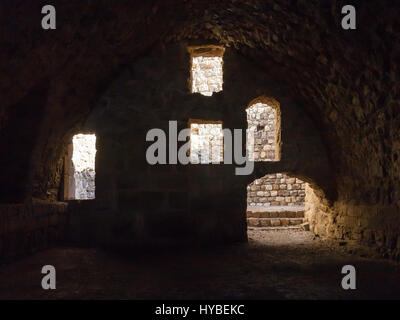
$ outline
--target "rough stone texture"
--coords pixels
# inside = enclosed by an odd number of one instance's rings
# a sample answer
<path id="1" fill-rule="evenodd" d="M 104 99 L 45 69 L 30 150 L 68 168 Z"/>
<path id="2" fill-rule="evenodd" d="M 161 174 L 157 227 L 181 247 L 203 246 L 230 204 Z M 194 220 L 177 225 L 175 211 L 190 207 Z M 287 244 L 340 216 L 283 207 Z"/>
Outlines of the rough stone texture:
<path id="1" fill-rule="evenodd" d="M 74 185 L 73 192 L 73 199 L 81 200 L 94 199 L 95 197 L 95 167 L 96 145 L 96 135 L 87 135 L 79 134 L 74 136 L 73 141 L 72 169 L 69 173 L 73 175 L 73 181 Z"/>
<path id="2" fill-rule="evenodd" d="M 65 237 L 65 228 L 67 224 L 67 203 L 36 201 L 30 204 L 14 204 L 10 205 L 0 204 L 0 263 L 11 260 L 53 245 L 56 241 Z"/>
<path id="3" fill-rule="evenodd" d="M 171 0 L 141 1 L 53 1 L 59 11 L 57 32 L 43 32 L 38 21 L 43 1 L 8 1 L 0 2 L 0 16 L 2 47 L 0 51 L 0 98 L 0 144 L 2 148 L 0 166 L 7 173 L 0 175 L 0 198 L 3 203 L 22 203 L 34 197 L 53 200 L 59 189 L 62 172 L 61 156 L 74 134 L 79 131 L 99 98 L 121 70 L 141 58 L 138 68 L 126 71 L 136 74 L 135 84 L 139 84 L 143 76 L 152 79 L 135 92 L 132 112 L 141 113 L 140 101 L 146 100 L 150 119 L 157 117 L 168 119 L 173 114 L 185 115 L 207 108 L 209 117 L 217 113 L 228 114 L 234 109 L 243 111 L 224 121 L 228 127 L 246 128 L 243 107 L 255 97 L 264 94 L 280 101 L 282 116 L 282 157 L 279 164 L 256 163 L 256 175 L 243 184 L 241 191 L 245 195 L 245 184 L 268 173 L 290 172 L 322 189 L 334 213 L 333 229 L 342 230 L 347 237 L 358 238 L 358 223 L 367 224 L 366 230 L 374 230 L 375 245 L 389 251 L 399 234 L 400 190 L 399 91 L 400 31 L 398 25 L 399 7 L 389 0 L 352 1 L 357 8 L 357 31 L 344 31 L 341 27 L 341 8 L 348 2 L 324 0 L 318 1 L 293 0 L 195 1 Z M 207 104 L 194 94 L 189 103 L 181 103 L 174 98 L 186 91 L 189 66 L 183 55 L 159 62 L 156 67 L 149 62 L 158 61 L 145 56 L 157 45 L 162 58 L 166 43 L 184 43 L 189 41 L 201 44 L 213 42 L 228 48 L 224 58 L 224 90 L 208 98 Z M 251 72 L 228 65 L 234 51 L 250 62 Z M 154 184 L 162 184 L 162 180 L 174 181 L 169 171 L 159 167 L 160 176 Z M 121 161 L 121 165 L 133 167 L 135 161 L 111 159 L 115 152 L 110 155 L 103 155 L 101 160 Z M 170 63 L 170 74 L 177 82 L 171 87 L 167 74 L 158 71 Z M 156 101 L 160 105 L 152 105 L 149 96 L 159 92 L 165 93 Z M 138 148 L 144 140 L 141 135 L 130 148 Z M 205 199 L 209 194 L 197 190 L 198 198 Z M 117 181 L 122 188 L 125 180 L 122 175 Z M 222 93 L 226 103 L 216 103 Z M 135 173 L 134 179 L 141 181 L 142 173 Z M 170 111 L 159 114 L 163 109 L 168 103 Z M 233 185 L 231 180 L 224 190 Z"/>
<path id="4" fill-rule="evenodd" d="M 275 108 L 259 102 L 249 107 L 246 111 L 247 113 L 248 128 L 247 135 L 247 149 L 249 153 L 249 159 L 253 161 L 274 161 L 279 153 L 276 149 L 280 145 L 277 145 L 277 137 L 278 133 L 276 129 L 281 130 L 276 126 L 277 114 Z"/>
<path id="5" fill-rule="evenodd" d="M 303 218 L 299 217 L 301 218 L 249 218 L 247 219 L 248 227 L 251 228 L 255 228 L 253 227 L 260 228 L 266 228 L 264 229 L 269 230 L 272 228 L 277 228 L 281 229 L 286 228 L 295 228 L 295 226 L 297 226 L 296 228 L 299 228 L 299 224 L 303 223 Z"/>
<path id="6" fill-rule="evenodd" d="M 200 56 L 196 57 L 192 57 L 192 93 L 200 93 L 206 96 L 211 96 L 214 92 L 218 92 L 222 91 L 223 80 L 222 57 L 205 57 Z"/>
<path id="7" fill-rule="evenodd" d="M 74 175 L 75 185 L 75 199 L 78 200 L 85 200 L 94 199 L 95 197 L 95 170 L 87 168 L 81 171 L 75 171 Z"/>
<path id="8" fill-rule="evenodd" d="M 314 189 L 307 185 L 306 188 L 306 203 L 305 220 L 309 222 L 311 231 L 318 235 L 335 239 L 344 240 L 355 240 L 360 242 L 365 245 L 376 248 L 381 255 L 386 258 L 390 258 L 400 261 L 400 239 L 397 230 L 400 223 L 399 211 L 389 206 L 373 205 L 350 205 L 344 202 L 338 201 L 331 205 L 324 195 L 322 191 L 318 189 Z"/>
<path id="9" fill-rule="evenodd" d="M 197 123 L 192 121 L 190 124 L 190 128 L 191 132 L 190 137 L 190 161 L 192 164 L 207 163 L 218 163 L 223 162 L 223 151 L 224 147 L 223 142 L 223 137 L 222 124 L 212 123 Z"/>
<path id="10" fill-rule="evenodd" d="M 247 203 L 248 207 L 259 206 L 263 206 L 267 207 L 274 206 L 304 206 L 306 184 L 300 179 L 293 177 L 291 177 L 285 174 L 277 173 L 279 174 L 270 174 L 254 181 L 247 188 Z"/>
<path id="11" fill-rule="evenodd" d="M 282 133 L 282 162 L 256 162 L 254 174 L 247 176 L 235 176 L 234 165 L 218 164 L 161 165 L 151 166 L 146 162 L 146 150 L 153 142 L 146 142 L 146 134 L 150 129 L 159 128 L 168 133 L 168 120 L 177 120 L 178 130 L 189 127 L 190 119 L 201 119 L 205 121 L 221 121 L 224 129 L 242 129 L 242 151 L 245 150 L 245 139 L 247 125 L 246 108 L 253 99 L 268 94 L 265 90 L 268 78 L 258 72 L 257 68 L 233 50 L 227 48 L 224 54 L 224 90 L 209 97 L 191 93 L 187 80 L 190 76 L 190 56 L 186 48 L 190 43 L 156 48 L 124 69 L 100 99 L 84 126 L 83 131 L 96 132 L 97 140 L 96 173 L 96 201 L 70 204 L 71 214 L 70 240 L 76 243 L 102 244 L 112 246 L 148 247 L 182 245 L 202 245 L 246 240 L 246 186 L 269 171 L 292 172 L 296 176 L 309 175 L 317 181 L 329 181 L 329 164 L 318 133 L 307 115 L 293 105 L 287 96 L 275 97 L 281 101 L 282 120 L 285 124 Z M 300 154 L 293 153 L 290 149 L 307 151 Z M 297 163 L 307 163 L 309 167 L 300 167 Z M 295 139 L 301 132 L 304 136 L 302 140 Z M 185 143 L 179 141 L 178 148 Z"/>

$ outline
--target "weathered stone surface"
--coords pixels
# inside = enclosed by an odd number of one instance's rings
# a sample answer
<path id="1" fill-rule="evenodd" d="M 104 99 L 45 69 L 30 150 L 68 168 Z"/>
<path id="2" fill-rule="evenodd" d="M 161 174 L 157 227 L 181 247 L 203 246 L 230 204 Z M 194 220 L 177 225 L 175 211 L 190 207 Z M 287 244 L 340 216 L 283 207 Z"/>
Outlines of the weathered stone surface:
<path id="1" fill-rule="evenodd" d="M 67 204 L 58 202 L 35 201 L 30 204 L 13 204 L 9 205 L 5 204 L 0 204 L 0 263 L 14 259 L 36 251 L 56 244 L 57 240 L 64 239 L 68 220 L 67 215 Z"/>
<path id="2" fill-rule="evenodd" d="M 280 105 L 286 130 L 282 142 L 282 162 L 256 162 L 254 174 L 247 176 L 236 176 L 234 165 L 218 164 L 160 165 L 152 166 L 147 163 L 145 154 L 150 142 L 146 142 L 146 133 L 152 128 L 160 128 L 168 132 L 168 120 L 177 120 L 178 130 L 189 127 L 191 119 L 200 119 L 222 123 L 223 128 L 243 129 L 243 138 L 247 127 L 246 108 L 250 102 L 264 94 L 268 78 L 248 61 L 227 47 L 224 56 L 224 89 L 210 97 L 192 93 L 187 83 L 190 67 L 190 56 L 187 51 L 187 43 L 156 48 L 146 56 L 132 63 L 115 80 L 97 103 L 83 128 L 84 132 L 96 132 L 98 139 L 96 159 L 96 202 L 74 204 L 73 226 L 69 238 L 76 243 L 87 243 L 137 247 L 181 245 L 202 245 L 246 240 L 246 188 L 249 183 L 269 172 L 289 172 L 295 172 L 299 177 L 307 174 L 297 167 L 298 160 L 309 164 L 315 181 L 324 180 L 330 169 L 324 149 L 310 118 L 302 112 L 283 94 L 280 100 L 287 102 Z M 288 191 L 278 189 L 284 178 L 280 173 L 274 184 L 276 195 L 286 200 L 289 195 L 279 193 Z M 97 212 L 97 201 L 105 202 L 108 207 L 101 216 Z M 182 194 L 182 205 L 179 209 L 170 194 Z M 276 203 L 269 191 L 259 189 L 253 192 L 263 192 L 264 198 L 271 202 Z M 300 155 L 289 152 L 292 147 L 307 151 Z M 301 131 L 304 139 L 296 140 Z M 244 88 L 241 81 L 247 84 Z"/>
<path id="3" fill-rule="evenodd" d="M 261 99 L 255 101 L 246 109 L 248 126 L 247 131 L 247 149 L 249 153 L 249 159 L 253 161 L 272 161 L 279 160 L 280 154 L 280 120 L 278 117 L 280 117 L 279 106 L 276 101 L 272 106 L 268 105 L 268 99 Z"/>
<path id="4" fill-rule="evenodd" d="M 96 145 L 96 136 L 93 134 L 78 134 L 73 137 L 73 146 L 72 165 L 73 169 L 72 171 L 74 183 L 73 194 L 73 199 L 86 200 L 95 198 L 95 167 Z"/>
<path id="5" fill-rule="evenodd" d="M 305 192 L 305 185 L 300 179 L 292 178 L 285 174 L 277 173 L 279 174 L 269 174 L 251 183 L 247 188 L 247 205 L 251 211 L 251 207 L 262 206 L 266 207 L 275 206 L 304 206 Z M 273 191 L 270 191 L 275 188 L 279 190 Z M 296 184 L 293 182 L 299 182 Z"/>
<path id="6" fill-rule="evenodd" d="M 382 256 L 394 258 L 398 260 L 400 256 L 400 248 L 397 242 L 400 222 L 399 211 L 389 206 L 373 205 L 357 205 L 339 201 L 331 204 L 327 201 L 322 191 L 306 186 L 306 203 L 305 220 L 309 225 L 311 231 L 318 235 L 335 239 L 350 240 L 356 240 L 366 245 L 375 247 L 381 252 Z"/>
<path id="7" fill-rule="evenodd" d="M 190 127 L 191 132 L 190 137 L 190 161 L 192 164 L 215 163 L 219 163 L 223 162 L 223 149 L 224 151 L 223 138 L 222 123 L 206 123 L 206 119 L 201 122 L 198 120 L 191 120 Z"/>
<path id="8" fill-rule="evenodd" d="M 222 57 L 204 57 L 200 56 L 198 57 L 192 57 L 192 92 L 195 93 L 199 92 L 200 93 L 207 96 L 211 96 L 214 92 L 218 92 L 222 91 L 223 78 L 222 61 Z"/>
<path id="9" fill-rule="evenodd" d="M 0 144 L 2 148 L 0 166 L 6 172 L 0 176 L 0 198 L 3 203 L 21 203 L 34 197 L 56 200 L 59 193 L 63 167 L 62 156 L 73 135 L 81 129 L 91 111 L 98 107 L 98 99 L 108 85 L 125 76 L 125 87 L 112 87 L 108 92 L 109 104 L 103 100 L 103 118 L 109 117 L 109 126 L 104 128 L 104 136 L 113 135 L 108 130 L 124 128 L 113 137 L 102 141 L 103 154 L 98 156 L 101 171 L 106 172 L 105 167 L 126 168 L 112 180 L 105 174 L 98 179 L 99 186 L 111 185 L 99 194 L 118 208 L 124 193 L 136 195 L 139 203 L 141 192 L 161 190 L 158 200 L 168 201 L 168 193 L 189 190 L 198 198 L 198 216 L 192 216 L 203 231 L 217 230 L 218 218 L 204 219 L 200 214 L 229 194 L 234 198 L 245 192 L 246 184 L 269 173 L 290 172 L 312 185 L 315 190 L 322 189 L 325 195 L 313 204 L 315 210 L 311 216 L 314 232 L 341 238 L 364 239 L 392 256 L 399 256 L 393 248 L 399 233 L 400 190 L 399 93 L 399 52 L 398 7 L 388 0 L 357 1 L 357 19 L 361 26 L 355 31 L 345 31 L 340 28 L 341 6 L 337 1 L 266 1 L 256 0 L 234 1 L 175 1 L 169 0 L 126 2 L 100 0 L 87 2 L 57 1 L 59 27 L 56 33 L 43 32 L 38 19 L 42 3 L 34 1 L 1 1 L 0 6 L 1 18 L 0 83 Z M 245 108 L 251 100 L 262 94 L 275 98 L 281 105 L 282 139 L 282 156 L 279 164 L 257 162 L 254 175 L 246 181 L 217 179 L 205 182 L 210 192 L 198 186 L 186 188 L 180 169 L 163 169 L 153 171 L 142 165 L 133 172 L 129 170 L 142 161 L 145 147 L 143 133 L 154 119 L 180 118 L 181 126 L 185 127 L 187 118 L 204 115 L 221 120 L 230 128 L 246 128 Z M 224 57 L 224 90 L 209 97 L 189 97 L 188 83 L 190 64 L 185 44 L 217 43 L 227 48 Z M 237 211 L 237 227 L 224 227 L 221 238 L 237 233 L 243 240 L 244 207 Z M 119 145 L 122 137 L 129 137 L 138 153 L 126 158 L 114 156 L 130 153 Z M 168 55 L 167 44 L 181 43 L 185 48 Z M 139 213 L 134 225 L 140 231 L 142 220 L 149 219 L 146 213 Z M 199 176 L 212 177 L 211 169 L 202 168 Z M 273 185 L 273 191 L 279 191 L 278 184 Z M 123 94 L 125 102 L 118 101 Z M 222 211 L 228 216 L 228 207 Z"/>

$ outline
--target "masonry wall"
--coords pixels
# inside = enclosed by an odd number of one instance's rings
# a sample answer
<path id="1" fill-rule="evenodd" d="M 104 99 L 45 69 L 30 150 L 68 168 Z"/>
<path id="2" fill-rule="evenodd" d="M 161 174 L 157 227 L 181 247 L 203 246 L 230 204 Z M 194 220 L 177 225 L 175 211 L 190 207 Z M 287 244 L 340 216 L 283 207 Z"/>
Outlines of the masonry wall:
<path id="1" fill-rule="evenodd" d="M 202 94 L 207 96 L 211 96 L 215 92 L 219 92 L 222 90 L 223 80 L 222 57 L 198 56 L 196 57 L 192 57 L 192 92 L 194 93 L 198 92 Z"/>
<path id="2" fill-rule="evenodd" d="M 305 218 L 310 224 L 310 230 L 319 236 L 342 240 L 355 240 L 375 249 L 384 257 L 400 261 L 400 238 L 398 235 L 400 223 L 400 218 L 398 210 L 390 206 L 350 204 L 344 201 L 338 201 L 333 204 L 327 200 L 323 192 L 318 187 L 306 185 L 306 197 Z"/>
<path id="3" fill-rule="evenodd" d="M 201 123 L 200 119 L 189 124 L 191 129 L 190 140 L 190 161 L 192 164 L 201 163 L 218 163 L 223 162 L 223 149 L 224 151 L 223 137 L 222 124 L 214 123 Z"/>
<path id="4" fill-rule="evenodd" d="M 71 224 L 69 230 L 69 241 L 78 244 L 84 244 L 140 248 L 175 246 L 199 246 L 246 241 L 247 237 L 246 215 L 247 201 L 247 185 L 256 179 L 275 172 L 292 172 L 300 176 L 309 176 L 317 181 L 331 181 L 329 163 L 318 132 L 311 119 L 286 96 L 287 90 L 261 72 L 248 61 L 228 48 L 224 54 L 223 90 L 210 96 L 190 92 L 190 56 L 187 49 L 188 42 L 164 47 L 157 48 L 122 71 L 99 100 L 83 128 L 83 132 L 95 132 L 97 137 L 96 172 L 96 200 L 70 203 L 71 213 Z M 169 135 L 169 120 L 177 121 L 178 131 L 189 127 L 189 119 L 200 119 L 213 122 L 221 120 L 223 128 L 242 129 L 242 155 L 245 149 L 246 130 L 248 126 L 246 109 L 251 101 L 263 95 L 274 97 L 281 103 L 282 133 L 282 159 L 278 162 L 255 161 L 254 172 L 247 176 L 235 175 L 236 165 L 216 164 L 192 164 L 150 165 L 146 160 L 146 150 L 153 142 L 146 141 L 147 131 L 156 128 L 162 129 Z M 303 168 L 298 163 L 308 163 Z M 179 149 L 185 142 L 178 142 Z M 301 154 L 296 150 L 305 150 Z"/>
<path id="5" fill-rule="evenodd" d="M 79 199 L 86 200 L 95 198 L 95 167 L 96 145 L 96 136 L 92 134 L 78 134 L 73 137 L 73 143 L 68 148 L 68 153 L 65 158 L 64 173 L 65 180 L 64 181 L 64 199 Z"/>
<path id="6" fill-rule="evenodd" d="M 248 130 L 248 146 L 249 158 L 255 161 L 275 161 L 277 154 L 276 150 L 277 146 L 277 132 L 280 128 L 277 127 L 277 117 L 278 115 L 274 107 L 258 102 L 249 107 L 246 111 L 247 112 Z"/>
<path id="7" fill-rule="evenodd" d="M 340 1 L 299 1 L 296 6 L 290 1 L 246 1 L 246 6 L 240 1 L 158 1 L 114 1 L 107 9 L 108 15 L 116 19 L 105 19 L 102 1 L 60 2 L 56 7 L 67 17 L 75 17 L 78 10 L 93 13 L 86 19 L 65 21 L 65 27 L 57 31 L 57 38 L 51 37 L 36 23 L 32 32 L 32 21 L 36 20 L 42 3 L 35 1 L 9 1 L 2 17 L 25 17 L 14 24 L 7 23 L 2 42 L 13 50 L 2 50 L 1 68 L 4 81 L 0 81 L 2 102 L 0 106 L 1 149 L 0 166 L 5 171 L 0 176 L 0 202 L 5 203 L 23 203 L 33 197 L 57 200 L 61 173 L 59 163 L 62 150 L 71 140 L 92 110 L 104 112 L 104 128 L 98 127 L 103 135 L 103 160 L 112 172 L 107 179 L 99 177 L 96 182 L 105 190 L 103 197 L 117 200 L 120 190 L 132 189 L 133 181 L 152 175 L 144 165 L 135 168 L 136 162 L 144 154 L 141 132 L 146 129 L 145 118 L 165 121 L 181 114 L 182 127 L 188 116 L 220 118 L 227 127 L 246 128 L 244 109 L 254 97 L 265 95 L 276 99 L 281 103 L 282 119 L 282 160 L 278 163 L 255 163 L 256 174 L 243 183 L 248 184 L 268 173 L 289 172 L 322 188 L 329 199 L 340 203 L 337 214 L 345 216 L 355 208 L 364 208 L 366 217 L 376 229 L 387 234 L 400 234 L 399 224 L 392 220 L 400 210 L 399 76 L 398 39 L 398 8 L 389 0 L 357 1 L 357 20 L 363 25 L 356 32 L 344 31 L 341 26 Z M 225 46 L 223 91 L 210 97 L 190 96 L 187 87 L 190 65 L 186 46 L 176 50 L 168 46 L 172 43 L 189 44 L 187 39 L 196 39 L 192 45 L 208 44 L 211 38 Z M 124 74 L 119 75 L 124 87 L 118 86 L 104 94 L 101 107 L 94 102 L 107 84 L 117 81 L 116 76 L 124 65 Z M 112 159 L 137 147 L 138 151 L 133 161 Z M 136 139 L 129 129 L 114 138 L 112 132 L 129 126 L 136 129 Z M 129 133 L 132 145 L 119 145 Z M 347 229 L 356 228 L 356 220 L 348 219 Z M 161 184 L 151 186 L 150 190 L 161 189 Z M 375 212 L 379 212 L 381 218 L 375 219 Z"/>
<path id="8" fill-rule="evenodd" d="M 29 204 L 0 204 L 0 263 L 8 261 L 48 247 L 53 245 L 59 240 L 64 238 L 68 219 L 67 204 L 59 202 L 37 201 Z"/>
<path id="9" fill-rule="evenodd" d="M 306 183 L 299 179 L 294 177 L 291 177 L 285 174 L 278 173 L 276 174 L 270 174 L 256 180 L 247 187 L 247 204 L 249 207 L 260 206 L 270 207 L 271 206 L 304 206 Z"/>
<path id="10" fill-rule="evenodd" d="M 279 106 L 269 106 L 267 101 L 257 100 L 246 109 L 248 126 L 247 133 L 247 149 L 249 153 L 249 158 L 254 161 L 274 161 L 278 160 L 280 135 L 280 118 Z M 305 183 L 300 179 L 296 178 L 280 173 L 267 175 L 251 183 L 247 188 L 247 203 L 248 207 L 261 206 L 267 207 L 274 206 L 304 206 L 305 190 Z"/>

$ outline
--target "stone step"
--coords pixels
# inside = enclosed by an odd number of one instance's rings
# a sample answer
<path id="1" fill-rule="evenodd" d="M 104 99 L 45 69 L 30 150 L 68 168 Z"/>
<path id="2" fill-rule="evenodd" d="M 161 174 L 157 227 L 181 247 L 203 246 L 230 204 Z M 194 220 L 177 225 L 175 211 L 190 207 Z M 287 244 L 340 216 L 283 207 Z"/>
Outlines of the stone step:
<path id="1" fill-rule="evenodd" d="M 247 223 L 248 227 L 279 227 L 296 226 L 300 226 L 303 222 L 303 218 L 281 218 L 283 217 L 275 218 L 259 218 L 249 217 L 251 218 L 247 218 Z"/>
<path id="2" fill-rule="evenodd" d="M 304 216 L 304 210 L 292 211 L 286 210 L 288 211 L 249 211 L 248 209 L 247 213 L 247 217 L 250 218 L 303 218 Z"/>
<path id="3" fill-rule="evenodd" d="M 294 225 L 296 226 L 291 226 L 283 227 L 285 226 L 273 227 L 248 227 L 248 230 L 261 231 L 274 231 L 291 230 L 303 230 L 301 226 L 302 225 Z"/>

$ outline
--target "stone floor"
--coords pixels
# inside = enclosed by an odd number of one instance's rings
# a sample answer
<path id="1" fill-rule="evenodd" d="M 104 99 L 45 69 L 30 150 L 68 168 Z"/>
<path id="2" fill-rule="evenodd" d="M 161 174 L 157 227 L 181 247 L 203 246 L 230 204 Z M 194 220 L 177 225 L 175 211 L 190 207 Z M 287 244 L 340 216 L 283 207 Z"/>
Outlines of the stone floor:
<path id="1" fill-rule="evenodd" d="M 95 249 L 60 247 L 47 250 L 8 265 L 0 266 L 0 299 L 156 299 L 166 298 L 175 299 L 216 299 L 220 298 L 267 299 L 400 299 L 400 266 L 396 263 L 369 256 L 371 252 L 350 243 L 338 243 L 315 238 L 311 233 L 297 230 L 265 231 L 258 230 L 249 230 L 249 243 L 191 251 L 168 252 L 127 256 Z M 355 265 L 357 272 L 357 290 L 345 291 L 341 289 L 341 267 L 347 264 Z M 41 290 L 41 267 L 46 264 L 55 265 L 57 272 L 57 289 L 50 291 Z"/>

